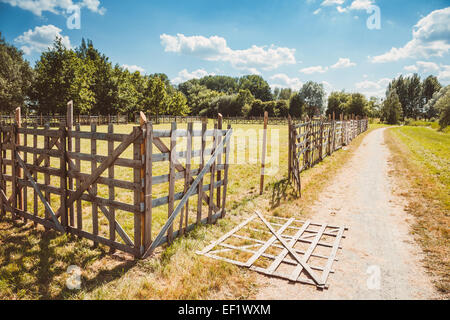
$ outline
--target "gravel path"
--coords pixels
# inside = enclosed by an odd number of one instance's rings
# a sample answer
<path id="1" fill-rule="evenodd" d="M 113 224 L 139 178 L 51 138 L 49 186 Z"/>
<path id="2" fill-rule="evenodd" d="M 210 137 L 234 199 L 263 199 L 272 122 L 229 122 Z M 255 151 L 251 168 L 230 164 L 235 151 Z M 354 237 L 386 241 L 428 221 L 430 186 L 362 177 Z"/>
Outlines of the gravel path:
<path id="1" fill-rule="evenodd" d="M 349 230 L 342 242 L 343 250 L 339 250 L 337 257 L 339 261 L 334 264 L 335 273 L 330 275 L 328 282 L 330 286 L 329 290 L 320 291 L 311 286 L 299 284 L 291 284 L 286 281 L 259 275 L 262 286 L 256 298 L 261 299 L 422 299 L 437 298 L 437 294 L 428 275 L 422 265 L 423 253 L 409 233 L 409 226 L 413 218 L 405 212 L 403 200 L 392 193 L 395 188 L 394 182 L 389 173 L 389 161 L 390 153 L 384 142 L 384 129 L 378 129 L 368 134 L 352 158 L 344 166 L 323 193 L 318 202 L 314 203 L 312 221 L 348 226 Z M 379 269 L 380 273 L 378 289 L 376 273 Z"/>

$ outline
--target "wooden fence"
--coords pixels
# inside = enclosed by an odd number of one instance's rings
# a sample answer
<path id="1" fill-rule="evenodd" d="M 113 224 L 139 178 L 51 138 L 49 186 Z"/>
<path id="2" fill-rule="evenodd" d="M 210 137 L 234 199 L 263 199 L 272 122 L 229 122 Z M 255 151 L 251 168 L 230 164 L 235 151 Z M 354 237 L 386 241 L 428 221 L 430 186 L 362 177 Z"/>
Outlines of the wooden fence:
<path id="1" fill-rule="evenodd" d="M 221 117 L 215 126 L 215 130 L 207 130 L 207 124 L 203 123 L 199 131 L 190 123 L 187 129 L 179 130 L 174 122 L 170 130 L 155 130 L 142 113 L 140 126 L 134 127 L 131 133 L 115 133 L 113 124 L 109 124 L 107 132 L 99 132 L 96 123 L 91 124 L 91 130 L 82 131 L 78 123 L 73 131 L 72 103 L 68 104 L 67 120 L 56 130 L 47 123 L 44 127 L 23 125 L 20 116 L 20 109 L 16 110 L 16 123 L 0 125 L 0 216 L 11 213 L 13 219 L 30 220 L 45 227 L 92 240 L 95 246 L 100 243 L 109 247 L 130 253 L 138 257 L 147 257 L 159 246 L 190 230 L 197 224 L 214 222 L 225 215 L 228 174 L 229 145 L 232 132 L 231 127 L 223 131 Z M 198 159 L 198 165 L 194 167 L 194 158 Z M 189 203 L 190 197 L 192 202 L 192 209 Z"/>
<path id="2" fill-rule="evenodd" d="M 368 119 L 361 120 L 353 115 L 349 119 L 345 119 L 341 116 L 340 121 L 336 121 L 334 114 L 332 120 L 330 116 L 328 119 L 322 118 L 295 122 L 289 119 L 289 145 L 288 172 L 289 178 L 294 182 L 299 196 L 301 196 L 301 184 L 300 173 L 307 169 L 311 168 L 334 152 L 351 143 L 353 139 L 368 129 Z"/>
<path id="3" fill-rule="evenodd" d="M 96 116 L 82 115 L 75 115 L 73 121 L 73 125 L 79 124 L 84 126 L 88 126 L 92 124 L 100 125 L 117 124 L 128 124 L 128 115 L 100 115 Z M 66 126 L 66 116 L 56 115 L 28 115 L 21 118 L 21 124 L 31 127 L 35 125 L 42 127 L 48 124 L 50 128 L 51 127 L 59 127 L 62 125 Z M 15 123 L 15 117 L 8 115 L 0 115 L 0 123 L 3 125 L 10 125 Z"/>
<path id="4" fill-rule="evenodd" d="M 264 125 L 265 123 L 265 117 L 228 117 L 224 118 L 224 122 L 226 122 L 230 124 L 257 124 Z M 267 124 L 270 125 L 288 125 L 289 121 L 288 118 L 274 117 L 269 117 L 268 120 Z"/>

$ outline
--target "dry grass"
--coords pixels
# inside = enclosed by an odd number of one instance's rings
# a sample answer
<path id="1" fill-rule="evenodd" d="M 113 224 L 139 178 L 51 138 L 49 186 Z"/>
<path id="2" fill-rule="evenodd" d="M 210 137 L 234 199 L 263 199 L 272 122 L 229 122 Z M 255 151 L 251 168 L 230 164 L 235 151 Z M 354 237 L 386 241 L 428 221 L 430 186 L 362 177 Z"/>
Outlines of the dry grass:
<path id="1" fill-rule="evenodd" d="M 186 236 L 176 240 L 172 246 L 159 248 L 153 257 L 144 261 L 136 261 L 128 255 L 120 253 L 109 255 L 107 247 L 91 248 L 92 242 L 85 240 L 80 241 L 66 235 L 59 235 L 52 231 L 46 232 L 40 227 L 36 228 L 30 223 L 14 222 L 7 217 L 0 221 L 0 299 L 245 299 L 252 298 L 257 290 L 255 274 L 226 263 L 196 255 L 194 251 L 199 250 L 243 220 L 256 209 L 271 215 L 301 217 L 310 213 L 308 208 L 339 169 L 358 147 L 366 133 L 357 138 L 346 150 L 340 150 L 315 167 L 302 174 L 303 192 L 302 200 L 295 198 L 293 189 L 286 180 L 288 155 L 287 148 L 288 133 L 287 126 L 269 126 L 270 134 L 278 133 L 279 137 L 276 142 L 279 149 L 279 170 L 273 175 L 267 177 L 264 195 L 259 195 L 260 162 L 232 165 L 230 169 L 227 218 L 214 225 L 198 227 Z M 65 272 L 70 265 L 78 265 L 82 270 L 82 289 L 77 291 L 68 290 L 64 284 L 69 275 Z M 167 205 L 155 210 L 154 232 L 158 231 L 167 217 Z M 120 222 L 132 237 L 132 215 L 124 213 Z M 83 203 L 83 214 L 86 220 L 86 227 L 90 229 L 91 207 L 88 203 Z M 132 195 L 116 190 L 117 199 L 128 203 L 132 202 Z M 116 177 L 123 180 L 130 180 L 129 171 L 116 170 Z M 263 126 L 243 125 L 234 125 L 233 129 L 258 130 Z M 127 133 L 131 131 L 131 126 L 117 126 L 117 132 Z M 99 144 L 98 153 L 107 155 L 106 145 Z M 82 143 L 82 152 L 90 153 L 90 145 Z M 156 168 L 156 174 L 167 173 L 167 167 Z M 99 195 L 107 197 L 107 188 L 99 188 Z M 88 162 L 82 165 L 85 172 L 89 172 L 91 166 Z M 161 190 L 156 190 L 156 196 L 164 193 L 164 184 Z M 99 127 L 99 131 L 106 132 L 106 127 Z M 269 157 L 272 150 L 269 137 Z M 126 156 L 131 157 L 131 150 L 127 150 Z M 168 128 L 163 125 L 158 128 Z"/>
<path id="2" fill-rule="evenodd" d="M 448 296 L 450 292 L 450 215 L 450 195 L 449 191 L 450 185 L 450 134 L 440 133 L 429 128 L 400 127 L 391 129 L 386 131 L 386 142 L 393 154 L 392 164 L 394 164 L 393 171 L 400 186 L 401 194 L 408 202 L 407 210 L 416 217 L 412 232 L 426 253 L 425 263 L 428 269 L 435 277 L 434 283 L 440 291 Z"/>

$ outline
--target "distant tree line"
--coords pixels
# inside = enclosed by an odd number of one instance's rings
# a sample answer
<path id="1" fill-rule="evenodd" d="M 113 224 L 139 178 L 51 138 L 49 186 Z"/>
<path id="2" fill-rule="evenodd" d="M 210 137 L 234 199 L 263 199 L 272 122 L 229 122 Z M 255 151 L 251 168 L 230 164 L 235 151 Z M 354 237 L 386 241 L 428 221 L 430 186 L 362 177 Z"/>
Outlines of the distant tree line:
<path id="1" fill-rule="evenodd" d="M 450 112 L 450 103 L 448 103 L 449 86 L 443 87 L 435 76 L 431 75 L 422 81 L 417 73 L 408 77 L 400 76 L 392 81 L 388 86 L 386 93 L 386 98 L 382 104 L 381 113 L 381 119 L 390 124 L 396 124 L 407 119 L 422 119 L 435 120 L 439 118 L 441 126 L 444 127 L 448 125 L 448 115 Z"/>
<path id="2" fill-rule="evenodd" d="M 417 74 L 407 78 L 400 76 L 389 84 L 384 102 L 374 97 L 368 99 L 362 93 L 331 92 L 326 103 L 326 95 L 323 85 L 309 80 L 297 91 L 287 88 L 277 88 L 273 90 L 265 79 L 258 75 L 246 75 L 241 77 L 217 76 L 207 76 L 200 79 L 192 79 L 174 86 L 165 74 L 159 73 L 144 75 L 138 71 L 132 72 L 112 62 L 93 45 L 92 41 L 82 40 L 81 45 L 74 49 L 65 48 L 60 38 L 56 38 L 52 47 L 43 52 L 33 69 L 23 57 L 23 53 L 12 45 L 5 42 L 0 33 L 0 113 L 10 113 L 17 107 L 24 107 L 29 113 L 56 114 L 65 114 L 67 101 L 73 100 L 76 114 L 125 114 L 132 115 L 141 111 L 153 115 L 197 115 L 215 117 L 219 112 L 228 117 L 261 117 L 267 111 L 271 117 L 286 117 L 290 115 L 296 118 L 335 114 L 337 118 L 342 114 L 375 117 L 379 117 L 386 121 L 395 123 L 406 118 L 424 117 L 433 118 L 441 116 L 443 124 L 448 118 L 448 112 L 443 115 L 442 111 L 448 104 L 448 90 L 444 90 L 436 77 L 430 76 L 422 82 Z"/>

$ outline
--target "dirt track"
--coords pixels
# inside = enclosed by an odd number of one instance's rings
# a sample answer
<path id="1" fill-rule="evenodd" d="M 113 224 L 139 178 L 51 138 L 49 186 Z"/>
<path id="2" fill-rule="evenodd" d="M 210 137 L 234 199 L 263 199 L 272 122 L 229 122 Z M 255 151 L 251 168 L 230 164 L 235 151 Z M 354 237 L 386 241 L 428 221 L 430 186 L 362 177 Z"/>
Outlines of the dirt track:
<path id="1" fill-rule="evenodd" d="M 256 299 L 425 299 L 438 297 L 429 277 L 421 263 L 423 257 L 421 250 L 408 232 L 412 217 L 403 210 L 404 204 L 402 199 L 394 195 L 395 186 L 393 178 L 389 176 L 389 161 L 390 153 L 384 142 L 384 129 L 378 129 L 368 134 L 349 162 L 344 165 L 313 207 L 314 214 L 310 220 L 349 227 L 342 245 L 344 250 L 339 250 L 337 257 L 339 261 L 334 264 L 335 273 L 331 274 L 328 282 L 330 286 L 328 290 L 320 291 L 311 286 L 299 284 L 291 284 L 286 281 L 263 276 L 259 276 L 263 286 L 258 294 Z M 369 289 L 367 283 L 369 279 L 375 279 L 368 271 L 375 271 L 380 268 L 380 287 Z"/>

